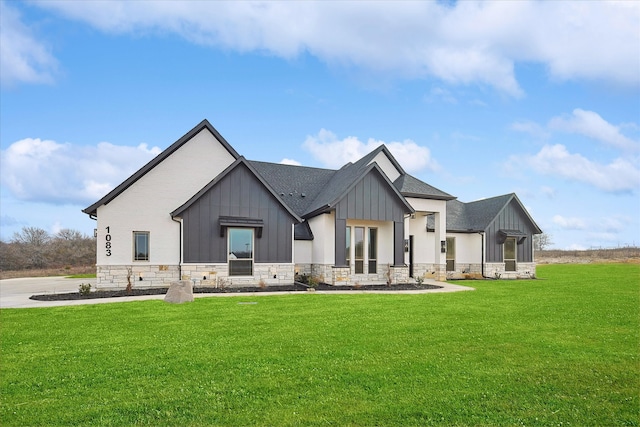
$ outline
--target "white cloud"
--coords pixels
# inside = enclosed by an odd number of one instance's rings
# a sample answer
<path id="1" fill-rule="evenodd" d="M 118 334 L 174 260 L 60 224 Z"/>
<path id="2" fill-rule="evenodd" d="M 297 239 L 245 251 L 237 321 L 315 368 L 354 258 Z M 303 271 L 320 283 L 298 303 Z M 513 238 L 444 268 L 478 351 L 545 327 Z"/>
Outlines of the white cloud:
<path id="1" fill-rule="evenodd" d="M 429 94 L 424 96 L 424 101 L 430 103 L 437 101 L 441 101 L 453 105 L 458 104 L 458 101 L 454 95 L 449 90 L 439 87 L 435 87 L 431 89 Z"/>
<path id="2" fill-rule="evenodd" d="M 299 166 L 301 165 L 301 163 L 297 161 L 292 159 L 285 158 L 280 161 L 280 164 L 290 165 Z"/>
<path id="3" fill-rule="evenodd" d="M 571 154 L 564 145 L 558 144 L 554 145 L 545 145 L 536 155 L 529 155 L 519 158 L 515 156 L 511 156 L 511 167 L 515 169 L 521 166 L 528 167 L 544 175 L 558 176 L 573 181 L 582 182 L 608 192 L 620 192 L 635 191 L 640 188 L 640 172 L 637 159 L 618 158 L 607 164 L 598 163 L 590 160 L 579 154 Z"/>
<path id="4" fill-rule="evenodd" d="M 575 243 L 572 244 L 564 248 L 566 250 L 580 251 L 588 249 L 587 248 L 587 247 L 583 245 Z"/>
<path id="5" fill-rule="evenodd" d="M 543 140 L 549 138 L 549 133 L 543 127 L 536 123 L 532 121 L 519 121 L 511 124 L 510 127 L 512 130 L 529 134 L 535 138 Z"/>
<path id="6" fill-rule="evenodd" d="M 556 189 L 548 186 L 543 186 L 540 188 L 540 192 L 546 196 L 547 198 L 551 199 L 555 198 L 556 194 Z"/>
<path id="7" fill-rule="evenodd" d="M 144 34 L 170 32 L 196 43 L 245 52 L 256 51 L 289 59 L 306 51 L 329 64 L 366 70 L 397 78 L 421 78 L 434 77 L 450 84 L 481 84 L 513 96 L 521 96 L 523 92 L 515 76 L 515 63 L 543 63 L 553 78 L 561 80 L 576 79 L 597 80 L 635 86 L 640 84 L 640 72 L 637 60 L 640 2 L 554 2 L 520 1 L 516 2 L 472 1 L 456 2 L 454 6 L 433 2 L 135 2 L 113 0 L 98 2 L 45 1 L 37 4 L 107 32 Z"/>
<path id="8" fill-rule="evenodd" d="M 595 247 L 615 247 L 617 245 L 613 245 L 610 243 L 616 242 L 620 243 L 620 237 L 618 234 L 609 232 L 594 232 L 588 234 L 588 240 L 595 243 Z M 603 246 L 602 243 L 606 244 Z M 606 243 L 609 243 L 608 246 Z"/>
<path id="9" fill-rule="evenodd" d="M 0 226 L 13 226 L 21 223 L 20 222 L 12 216 L 6 215 L 2 214 L 4 215 L 0 215 Z"/>
<path id="10" fill-rule="evenodd" d="M 53 79 L 52 75 L 57 67 L 57 61 L 26 25 L 22 23 L 21 18 L 17 10 L 9 6 L 9 2 L 0 1 L 0 83 L 4 86 L 9 86 L 19 83 L 50 83 Z"/>
<path id="11" fill-rule="evenodd" d="M 160 152 L 158 147 L 149 148 L 145 143 L 135 147 L 114 145 L 107 142 L 101 142 L 94 146 L 80 146 L 68 143 L 59 143 L 49 140 L 26 138 L 11 144 L 7 149 L 0 152 L 0 182 L 18 199 L 28 201 L 40 201 L 57 204 L 88 204 L 96 201 Z"/>
<path id="12" fill-rule="evenodd" d="M 612 215 L 601 219 L 598 223 L 603 230 L 608 233 L 619 233 L 624 231 L 628 225 L 632 223 L 633 220 L 629 217 L 625 215 Z"/>
<path id="13" fill-rule="evenodd" d="M 408 139 L 401 142 L 393 142 L 387 143 L 370 138 L 365 144 L 356 137 L 350 136 L 341 140 L 333 133 L 322 128 L 316 136 L 308 136 L 303 145 L 313 156 L 325 166 L 331 168 L 339 168 L 350 162 L 355 162 L 384 143 L 391 153 L 407 172 L 414 172 L 425 169 L 439 170 L 439 165 L 431 156 L 430 150 L 426 147 L 420 146 L 413 141 Z"/>
<path id="14" fill-rule="evenodd" d="M 571 217 L 567 218 L 560 215 L 555 215 L 552 220 L 554 224 L 559 226 L 564 229 L 573 230 L 583 230 L 587 228 L 587 224 L 583 219 L 575 217 Z"/>
<path id="15" fill-rule="evenodd" d="M 629 138 L 622 134 L 619 127 L 611 124 L 605 120 L 596 112 L 579 109 L 574 109 L 570 117 L 555 117 L 550 120 L 549 124 L 549 128 L 566 132 L 579 134 L 599 141 L 617 148 L 630 151 L 640 149 L 640 143 Z"/>

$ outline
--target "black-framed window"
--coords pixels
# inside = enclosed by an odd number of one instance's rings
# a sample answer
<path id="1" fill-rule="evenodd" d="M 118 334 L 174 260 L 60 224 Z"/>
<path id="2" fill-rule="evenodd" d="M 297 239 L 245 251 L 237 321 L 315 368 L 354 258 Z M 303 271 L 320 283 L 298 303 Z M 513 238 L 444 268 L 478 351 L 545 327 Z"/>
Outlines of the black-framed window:
<path id="1" fill-rule="evenodd" d="M 254 248 L 254 229 L 250 228 L 228 228 L 228 256 L 229 276 L 253 276 Z"/>
<path id="2" fill-rule="evenodd" d="M 347 226 L 346 229 L 346 265 L 350 267 L 351 261 L 351 227 Z"/>
<path id="3" fill-rule="evenodd" d="M 149 261 L 149 241 L 150 233 L 147 231 L 133 231 L 133 257 L 134 261 Z"/>
<path id="4" fill-rule="evenodd" d="M 364 274 L 364 269 L 364 233 L 365 227 L 354 227 L 354 247 L 355 269 L 355 274 Z"/>
<path id="5" fill-rule="evenodd" d="M 368 274 L 375 274 L 377 271 L 377 248 L 378 244 L 377 233 L 377 228 L 369 228 L 368 231 Z"/>
<path id="6" fill-rule="evenodd" d="M 455 271 L 455 254 L 456 250 L 455 245 L 455 237 L 446 237 L 446 271 L 451 271 L 451 272 Z"/>
<path id="7" fill-rule="evenodd" d="M 517 241 L 515 237 L 509 237 L 505 240 L 503 249 L 504 253 L 505 271 L 509 271 L 512 272 L 517 271 L 516 265 L 517 257 Z"/>

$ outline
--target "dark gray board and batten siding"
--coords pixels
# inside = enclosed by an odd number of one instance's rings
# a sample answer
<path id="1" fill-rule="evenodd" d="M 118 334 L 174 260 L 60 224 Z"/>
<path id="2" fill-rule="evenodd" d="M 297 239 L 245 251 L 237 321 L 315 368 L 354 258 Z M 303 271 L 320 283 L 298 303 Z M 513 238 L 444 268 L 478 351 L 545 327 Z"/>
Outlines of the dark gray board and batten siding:
<path id="1" fill-rule="evenodd" d="M 372 170 L 361 179 L 336 205 L 336 231 L 335 260 L 337 266 L 346 266 L 346 219 L 382 221 L 394 221 L 394 265 L 400 265 L 404 263 L 403 243 L 404 235 L 404 215 L 411 212 L 402 202 L 380 175 L 377 171 Z"/>
<path id="2" fill-rule="evenodd" d="M 533 237 L 534 229 L 528 217 L 513 199 L 511 202 L 507 204 L 490 224 L 485 231 L 487 241 L 486 246 L 487 250 L 486 255 L 486 261 L 500 263 L 504 261 L 502 239 L 499 230 L 520 230 L 528 236 L 521 243 L 517 245 L 517 262 L 533 262 Z"/>
<path id="3" fill-rule="evenodd" d="M 241 217 L 263 220 L 262 238 L 258 238 L 254 232 L 254 259 L 256 263 L 292 263 L 292 225 L 297 222 L 275 197 L 264 186 L 245 165 L 240 164 L 226 175 L 182 213 L 184 230 L 183 257 L 185 263 L 227 263 L 227 233 L 221 236 L 220 217 Z"/>

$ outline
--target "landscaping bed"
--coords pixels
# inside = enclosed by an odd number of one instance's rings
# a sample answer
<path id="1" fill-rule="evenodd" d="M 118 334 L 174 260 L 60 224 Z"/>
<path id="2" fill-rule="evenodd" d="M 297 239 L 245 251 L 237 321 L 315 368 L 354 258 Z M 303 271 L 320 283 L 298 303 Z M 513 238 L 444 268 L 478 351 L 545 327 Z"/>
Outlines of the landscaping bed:
<path id="1" fill-rule="evenodd" d="M 335 286 L 321 283 L 312 288 L 301 283 L 294 283 L 289 285 L 262 286 L 248 287 L 195 287 L 193 290 L 194 294 L 201 293 L 242 293 L 251 292 L 255 293 L 264 292 L 279 292 L 306 291 L 310 289 L 315 289 L 319 291 L 343 291 L 347 290 L 376 291 L 385 290 L 389 291 L 438 289 L 442 286 L 422 284 L 372 285 Z M 109 290 L 96 290 L 83 295 L 79 292 L 43 294 L 30 296 L 31 300 L 47 301 L 82 300 L 86 299 L 107 298 L 133 296 L 156 295 L 163 295 L 167 293 L 168 287 L 160 287 L 156 288 L 133 288 L 130 292 L 125 289 Z"/>

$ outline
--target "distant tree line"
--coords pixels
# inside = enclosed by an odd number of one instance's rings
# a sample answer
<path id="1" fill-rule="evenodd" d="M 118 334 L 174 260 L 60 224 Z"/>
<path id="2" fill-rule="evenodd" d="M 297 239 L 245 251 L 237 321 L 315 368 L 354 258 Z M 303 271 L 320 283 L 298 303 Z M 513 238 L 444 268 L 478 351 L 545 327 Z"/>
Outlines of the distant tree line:
<path id="1" fill-rule="evenodd" d="M 87 236 L 75 230 L 63 229 L 53 235 L 40 228 L 34 227 L 23 227 L 21 231 L 15 233 L 9 242 L 0 241 L 0 270 L 4 271 L 15 270 L 55 268 L 70 266 L 83 266 L 94 265 L 96 261 L 96 245 L 95 238 Z"/>

